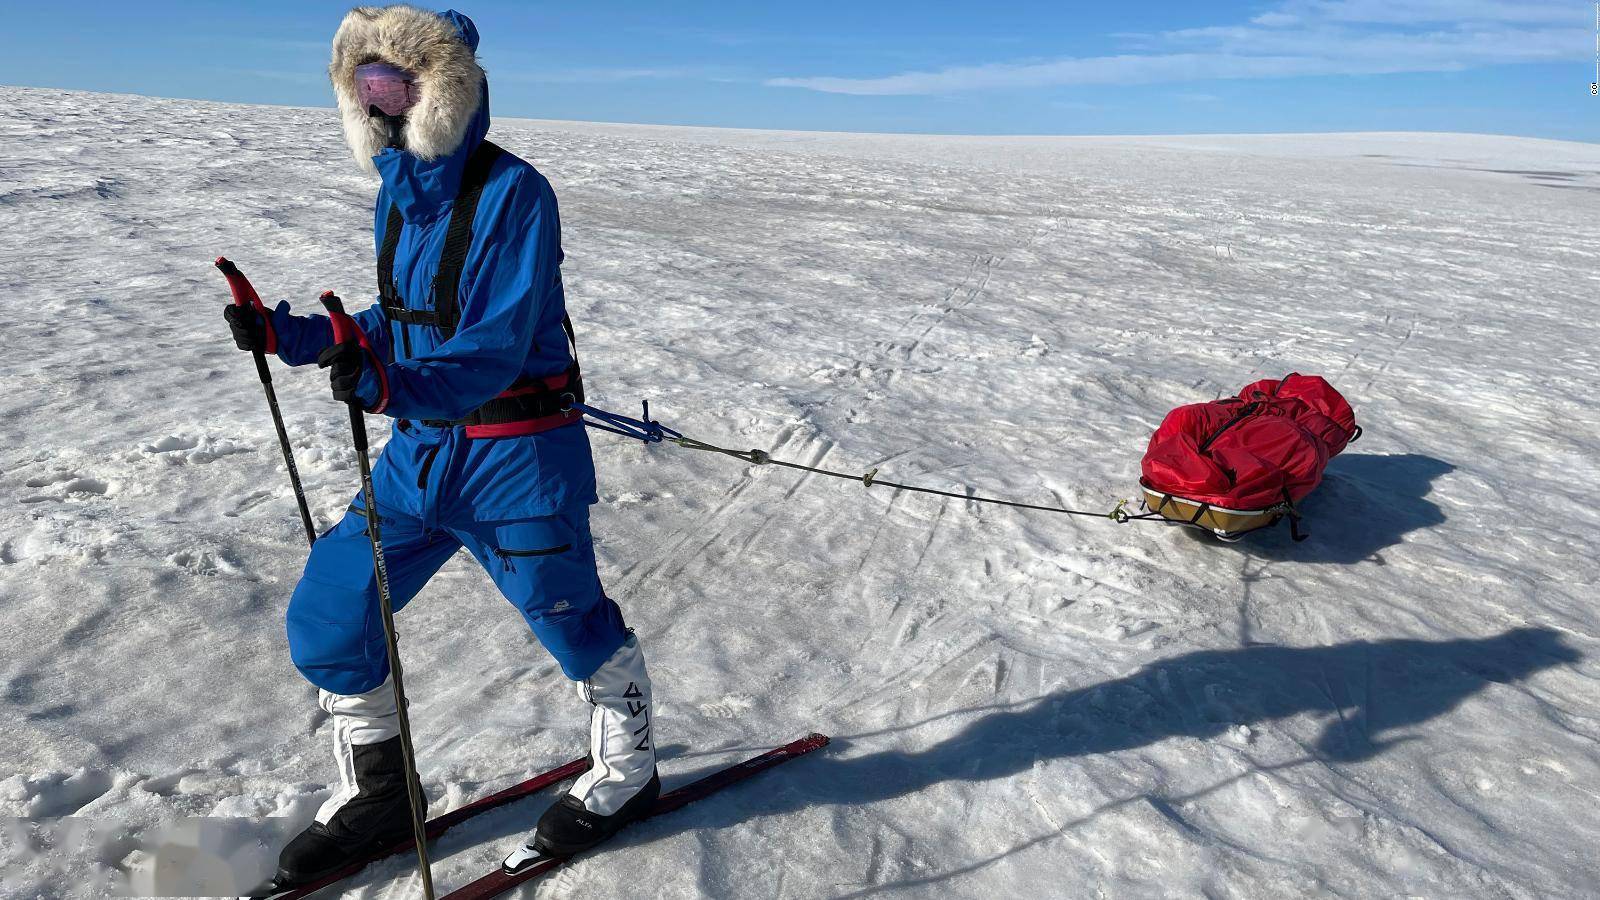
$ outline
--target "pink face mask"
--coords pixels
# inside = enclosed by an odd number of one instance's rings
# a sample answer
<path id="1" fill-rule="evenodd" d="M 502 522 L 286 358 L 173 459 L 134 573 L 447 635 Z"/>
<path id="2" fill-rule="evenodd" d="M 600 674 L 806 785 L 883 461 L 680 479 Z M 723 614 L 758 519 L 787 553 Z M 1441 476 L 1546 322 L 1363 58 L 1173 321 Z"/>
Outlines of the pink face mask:
<path id="1" fill-rule="evenodd" d="M 420 92 L 413 73 L 384 62 L 376 62 L 358 66 L 355 70 L 356 93 L 359 104 L 371 114 L 380 113 L 391 116 L 402 116 L 415 105 L 419 98 Z"/>

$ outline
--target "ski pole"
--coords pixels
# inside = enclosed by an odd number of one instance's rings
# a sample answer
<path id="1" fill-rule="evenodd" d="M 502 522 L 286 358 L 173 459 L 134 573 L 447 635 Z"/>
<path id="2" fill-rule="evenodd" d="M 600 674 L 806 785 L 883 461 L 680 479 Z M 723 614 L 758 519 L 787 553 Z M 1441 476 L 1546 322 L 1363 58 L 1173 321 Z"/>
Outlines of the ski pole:
<path id="1" fill-rule="evenodd" d="M 416 846 L 425 899 L 435 900 L 426 840 L 425 808 L 416 767 L 405 694 L 386 565 L 381 539 L 379 514 L 376 502 L 368 450 L 368 441 L 363 409 L 359 400 L 352 397 L 348 402 L 354 448 L 357 456 L 379 597 L 380 610 L 398 715 L 398 723 Z M 319 299 L 329 314 L 336 345 L 357 339 L 365 350 L 366 344 L 357 325 L 344 311 L 341 300 L 331 291 L 325 291 Z"/>
<path id="2" fill-rule="evenodd" d="M 242 272 L 228 259 L 219 256 L 214 263 L 227 280 L 235 306 L 252 306 L 267 324 L 267 348 L 254 347 L 252 351 L 258 375 L 263 386 L 269 408 L 277 433 L 280 446 L 289 475 L 308 543 L 315 544 L 316 533 L 276 396 L 270 372 L 265 359 L 265 352 L 276 352 L 276 334 L 271 330 L 268 314 L 252 285 Z"/>

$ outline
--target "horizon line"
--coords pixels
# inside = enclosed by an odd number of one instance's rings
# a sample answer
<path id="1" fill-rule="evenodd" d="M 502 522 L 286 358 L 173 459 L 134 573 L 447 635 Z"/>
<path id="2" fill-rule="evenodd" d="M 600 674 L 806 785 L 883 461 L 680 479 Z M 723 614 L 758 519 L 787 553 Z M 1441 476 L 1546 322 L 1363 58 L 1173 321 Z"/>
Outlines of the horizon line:
<path id="1" fill-rule="evenodd" d="M 491 114 L 491 122 L 497 119 L 577 125 L 709 130 L 784 134 L 1011 139 L 1069 138 L 1225 137 L 1407 135 L 1469 136 L 1600 146 L 1600 139 L 1590 140 L 1495 132 L 1412 130 L 1253 131 L 1088 133 L 1084 132 L 1014 132 L 1010 133 L 903 131 L 864 131 L 712 125 L 678 122 L 655 122 L 543 118 L 510 114 Z M 163 100 L 220 105 L 327 111 L 337 115 L 337 105 L 331 101 L 327 106 L 211 99 L 125 91 L 113 91 L 4 83 L 0 89 L 7 89 Z"/>

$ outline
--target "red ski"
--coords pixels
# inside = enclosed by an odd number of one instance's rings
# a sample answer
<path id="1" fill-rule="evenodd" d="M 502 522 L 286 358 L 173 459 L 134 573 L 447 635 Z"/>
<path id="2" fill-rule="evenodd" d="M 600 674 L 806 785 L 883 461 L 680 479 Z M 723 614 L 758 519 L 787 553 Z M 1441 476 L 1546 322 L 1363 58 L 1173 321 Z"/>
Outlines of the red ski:
<path id="1" fill-rule="evenodd" d="M 673 811 L 726 787 L 744 780 L 758 773 L 826 746 L 831 738 L 814 732 L 808 736 L 745 761 L 728 767 L 661 796 L 643 819 Z M 497 870 L 447 895 L 444 900 L 481 900 L 494 897 L 563 865 L 574 857 L 550 857 L 538 861 L 514 874 Z"/>
<path id="2" fill-rule="evenodd" d="M 436 839 L 449 829 L 480 814 L 534 794 L 554 785 L 575 778 L 589 768 L 589 758 L 579 758 L 520 783 L 485 797 L 428 821 L 425 832 L 430 840 Z M 298 900 L 355 874 L 372 863 L 412 849 L 414 845 L 413 839 L 407 838 L 386 849 L 315 881 L 274 892 L 268 885 L 249 896 L 276 900 Z"/>

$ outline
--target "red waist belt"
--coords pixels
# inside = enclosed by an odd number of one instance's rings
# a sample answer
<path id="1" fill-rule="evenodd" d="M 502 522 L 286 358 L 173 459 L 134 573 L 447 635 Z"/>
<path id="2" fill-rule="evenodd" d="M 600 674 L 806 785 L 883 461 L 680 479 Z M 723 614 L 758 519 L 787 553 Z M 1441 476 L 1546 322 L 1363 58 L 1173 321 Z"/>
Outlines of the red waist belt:
<path id="1" fill-rule="evenodd" d="M 422 424 L 432 427 L 464 426 L 468 439 L 512 437 L 536 434 L 581 421 L 582 413 L 571 407 L 574 402 L 583 402 L 584 396 L 581 375 L 575 363 L 570 369 L 557 375 L 519 381 L 462 419 L 454 420 L 423 420 Z"/>

